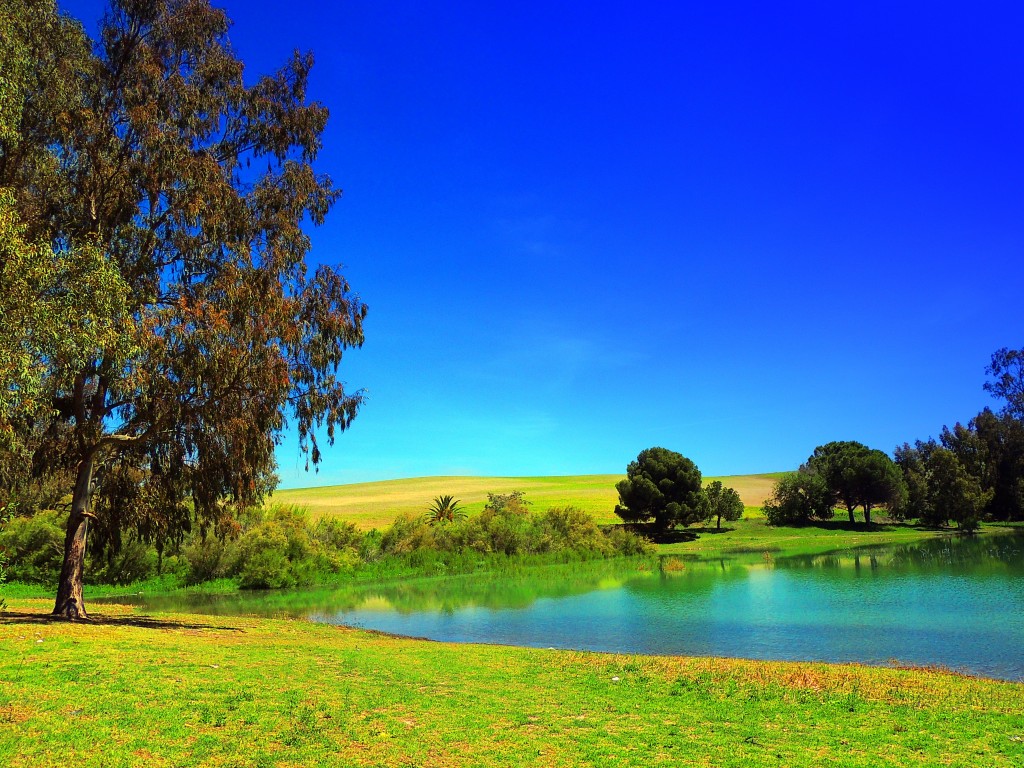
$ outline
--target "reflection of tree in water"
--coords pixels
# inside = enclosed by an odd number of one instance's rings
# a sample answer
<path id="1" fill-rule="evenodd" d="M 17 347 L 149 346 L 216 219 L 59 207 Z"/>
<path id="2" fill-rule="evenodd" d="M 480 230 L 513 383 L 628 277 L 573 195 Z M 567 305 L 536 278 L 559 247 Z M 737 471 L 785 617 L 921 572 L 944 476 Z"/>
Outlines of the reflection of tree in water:
<path id="1" fill-rule="evenodd" d="M 816 569 L 822 570 L 851 569 L 855 571 L 885 569 L 909 572 L 955 571 L 965 573 L 989 573 L 1024 572 L 1024 534 L 1001 534 L 990 536 L 945 536 L 908 544 L 869 546 L 815 555 L 796 555 L 776 558 L 774 564 L 777 569 L 799 570 Z"/>
<path id="2" fill-rule="evenodd" d="M 395 610 L 401 613 L 425 611 L 450 613 L 464 608 L 519 609 L 528 607 L 538 599 L 567 597 L 620 586 L 626 579 L 651 577 L 654 572 L 650 561 L 615 560 L 526 568 L 515 571 L 441 578 L 423 578 L 375 584 L 355 584 L 338 587 L 282 590 L 214 595 L 192 594 L 118 598 L 117 602 L 132 602 L 153 610 L 182 611 L 220 615 L 254 615 L 300 617 L 314 615 L 329 615 L 363 609 Z"/>
<path id="3" fill-rule="evenodd" d="M 627 590 L 661 600 L 674 600 L 685 594 L 691 594 L 709 591 L 727 582 L 742 580 L 749 577 L 752 567 L 726 559 L 691 561 L 681 561 L 673 556 L 662 556 L 660 570 L 647 578 L 634 578 L 626 580 L 623 585 Z"/>
<path id="4" fill-rule="evenodd" d="M 629 561 L 606 561 L 565 566 L 551 566 L 524 569 L 513 573 L 455 577 L 441 580 L 423 579 L 376 585 L 360 590 L 365 605 L 378 600 L 401 613 L 424 611 L 451 613 L 461 609 L 474 607 L 490 609 L 523 609 L 544 598 L 562 598 L 620 586 L 624 580 L 642 573 L 640 563 Z M 643 566 L 649 568 L 649 561 L 644 561 Z"/>
<path id="5" fill-rule="evenodd" d="M 358 610 L 395 610 L 402 613 L 422 611 L 451 613 L 466 608 L 523 609 L 544 598 L 561 598 L 621 587 L 651 599 L 671 601 L 688 594 L 705 594 L 732 581 L 750 578 L 753 572 L 768 569 L 855 576 L 891 572 L 913 573 L 1024 574 L 1024 534 L 971 537 L 950 536 L 901 545 L 864 547 L 816 555 L 777 556 L 768 561 L 743 564 L 731 559 L 693 560 L 667 555 L 660 562 L 620 560 L 525 568 L 516 571 L 442 578 L 424 578 L 373 584 L 354 584 L 337 587 L 207 595 L 195 594 L 117 598 L 116 602 L 134 602 L 152 610 L 183 611 L 215 615 L 328 616 Z"/>

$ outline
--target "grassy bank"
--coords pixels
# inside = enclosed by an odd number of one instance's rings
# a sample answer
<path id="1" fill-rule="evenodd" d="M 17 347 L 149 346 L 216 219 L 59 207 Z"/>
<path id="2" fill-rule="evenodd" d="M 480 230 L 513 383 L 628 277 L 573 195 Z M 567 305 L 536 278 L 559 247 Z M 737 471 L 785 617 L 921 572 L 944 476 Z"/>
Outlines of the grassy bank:
<path id="1" fill-rule="evenodd" d="M 51 624 L 40 615 L 48 606 L 18 599 L 10 606 L 16 614 L 0 618 L 0 760 L 10 768 L 60 766 L 346 766 L 365 765 L 470 766 L 688 765 L 711 766 L 1010 766 L 1024 763 L 1024 686 L 930 672 L 844 666 L 628 656 L 425 642 L 297 621 L 164 615 L 141 617 L 122 607 L 105 607 L 109 614 L 96 624 Z"/>
<path id="2" fill-rule="evenodd" d="M 483 509 L 488 493 L 508 493 L 516 490 L 523 491 L 535 510 L 551 507 L 573 506 L 590 513 L 602 524 L 621 522 L 613 512 L 618 499 L 614 485 L 625 475 L 581 475 L 542 477 L 488 477 L 462 476 L 417 478 L 313 488 L 278 490 L 272 498 L 276 502 L 304 507 L 315 517 L 335 517 L 352 522 L 362 529 L 386 527 L 402 514 L 422 515 L 432 499 L 440 494 L 451 494 L 459 498 L 469 514 L 477 514 Z M 775 481 L 781 473 L 706 478 L 706 483 L 718 478 L 727 486 L 735 488 L 747 507 L 759 507 L 771 492 Z"/>
<path id="3" fill-rule="evenodd" d="M 623 477 L 615 474 L 543 477 L 435 477 L 277 491 L 273 500 L 306 508 L 313 517 L 330 517 L 354 523 L 358 528 L 387 527 L 399 514 L 422 514 L 432 497 L 450 492 L 460 498 L 471 515 L 481 512 L 488 492 L 506 493 L 520 489 L 535 510 L 570 505 L 591 513 L 599 524 L 622 523 L 613 511 L 618 497 L 613 485 Z M 716 479 L 737 490 L 746 507 L 743 520 L 725 523 L 720 531 L 713 526 L 696 526 L 678 530 L 659 540 L 658 553 L 720 558 L 730 558 L 747 555 L 769 556 L 818 553 L 866 545 L 901 544 L 949 534 L 904 523 L 881 524 L 868 529 L 861 524 L 849 525 L 842 510 L 838 510 L 836 519 L 810 527 L 767 526 L 759 508 L 782 473 L 705 478 L 705 483 Z M 999 527 L 983 526 L 983 530 L 998 531 Z"/>
<path id="4" fill-rule="evenodd" d="M 658 553 L 697 556 L 703 558 L 732 558 L 744 555 L 768 555 L 773 556 L 815 554 L 844 549 L 874 545 L 907 544 L 939 536 L 959 535 L 953 530 L 939 531 L 922 527 L 909 523 L 891 522 L 865 528 L 860 522 L 851 526 L 848 522 L 837 520 L 822 522 L 812 526 L 768 526 L 763 517 L 746 517 L 723 525 L 722 529 L 698 526 L 675 531 L 663 538 L 658 546 Z M 1005 525 L 983 524 L 980 535 L 1004 532 L 1008 530 Z"/>

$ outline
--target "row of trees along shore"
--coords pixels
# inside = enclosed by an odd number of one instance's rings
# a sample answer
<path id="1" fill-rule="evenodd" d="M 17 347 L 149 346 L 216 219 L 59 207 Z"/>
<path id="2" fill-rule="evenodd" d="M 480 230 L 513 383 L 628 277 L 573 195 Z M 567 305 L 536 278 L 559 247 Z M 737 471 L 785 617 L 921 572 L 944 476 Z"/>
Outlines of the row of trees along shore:
<path id="1" fill-rule="evenodd" d="M 866 527 L 872 524 L 872 511 L 882 508 L 889 519 L 914 520 L 925 526 L 943 527 L 952 522 L 963 531 L 976 531 L 981 521 L 1024 521 L 1024 350 L 996 350 L 986 371 L 991 378 L 982 386 L 1003 404 L 996 413 L 987 407 L 965 425 L 958 423 L 952 428 L 943 427 L 939 438 L 896 446 L 893 456 L 855 441 L 836 441 L 818 446 L 797 471 L 783 475 L 762 507 L 769 525 L 804 525 L 833 519 L 839 507 L 847 513 L 849 524 L 856 524 L 855 511 L 860 506 Z M 735 492 L 716 483 L 702 489 L 701 474 L 693 462 L 680 454 L 661 447 L 646 449 L 627 468 L 627 478 L 616 485 L 621 500 L 615 511 L 627 523 L 650 523 L 659 533 L 678 525 L 687 526 L 715 515 L 723 502 L 726 506 L 725 520 L 737 519 L 744 509 Z"/>
<path id="2" fill-rule="evenodd" d="M 982 387 L 1002 403 L 996 412 L 987 407 L 966 423 L 942 428 L 940 436 L 897 446 L 892 457 L 856 442 L 834 442 L 819 446 L 797 471 L 782 478 L 763 508 L 770 524 L 803 524 L 832 518 L 837 505 L 845 509 L 853 524 L 855 507 L 862 507 L 865 524 L 870 524 L 872 508 L 883 507 L 889 519 L 914 520 L 925 526 L 942 527 L 954 522 L 962 531 L 975 531 L 981 521 L 1024 521 L 1024 350 L 1000 349 L 993 354 L 985 373 L 990 377 Z"/>

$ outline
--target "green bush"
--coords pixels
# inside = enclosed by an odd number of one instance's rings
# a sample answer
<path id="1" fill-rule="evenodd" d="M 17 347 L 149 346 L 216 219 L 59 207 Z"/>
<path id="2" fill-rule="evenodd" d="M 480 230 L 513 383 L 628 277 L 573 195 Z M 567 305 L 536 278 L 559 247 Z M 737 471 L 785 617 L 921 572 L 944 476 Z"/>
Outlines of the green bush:
<path id="1" fill-rule="evenodd" d="M 0 548 L 9 558 L 8 575 L 9 580 L 27 583 L 54 584 L 58 581 L 62 564 L 67 511 L 43 510 L 31 515 L 12 518 L 0 534 Z M 85 572 L 87 582 L 91 584 L 114 584 L 123 585 L 148 578 L 155 573 L 157 556 L 153 547 L 137 540 L 125 541 L 117 550 L 108 548 L 101 552 L 92 549 L 88 550 Z"/>
<path id="2" fill-rule="evenodd" d="M 0 534 L 0 547 L 8 556 L 8 578 L 13 581 L 32 583 L 54 583 L 58 580 L 63 558 L 66 514 L 49 509 L 30 516 L 13 517 Z"/>
<path id="3" fill-rule="evenodd" d="M 618 556 L 637 556 L 653 554 L 657 549 L 650 541 L 621 526 L 614 526 L 602 530 L 613 550 Z"/>
<path id="4" fill-rule="evenodd" d="M 561 508 L 549 508 L 540 519 L 546 535 L 550 536 L 554 550 L 570 549 L 579 553 L 593 553 L 607 556 L 616 553 L 610 540 L 596 524 L 592 516 L 577 508 L 570 506 Z"/>
<path id="5" fill-rule="evenodd" d="M 472 571 L 487 557 L 516 558 L 533 555 L 552 555 L 562 559 L 646 554 L 653 550 L 649 542 L 620 527 L 601 530 L 587 513 L 573 507 L 553 508 L 539 514 L 530 511 L 520 492 L 501 495 L 491 494 L 483 513 L 473 518 L 431 526 L 424 517 L 402 516 L 384 531 L 361 532 L 351 523 L 325 518 L 312 523 L 304 510 L 288 507 L 272 507 L 248 512 L 242 521 L 240 534 L 235 538 L 210 535 L 196 530 L 180 545 L 164 553 L 164 571 L 188 585 L 228 578 L 236 579 L 242 589 L 282 588 L 328 582 L 342 575 L 393 576 L 414 572 L 447 573 Z M 62 560 L 65 514 L 51 511 L 13 519 L 0 534 L 0 551 L 9 555 L 11 580 L 56 584 Z M 154 547 L 139 541 L 127 541 L 116 552 L 109 549 L 86 561 L 89 583 L 127 584 L 153 576 L 158 558 Z"/>
<path id="6" fill-rule="evenodd" d="M 184 572 L 186 584 L 192 585 L 230 576 L 237 560 L 237 544 L 233 541 L 213 536 L 204 536 L 195 533 L 182 550 L 181 557 L 185 564 Z"/>
<path id="7" fill-rule="evenodd" d="M 289 555 L 289 540 L 282 526 L 272 523 L 265 523 L 246 533 L 238 543 L 238 565 L 237 572 L 240 588 L 247 589 L 283 588 L 296 585 L 296 581 Z"/>
<path id="8" fill-rule="evenodd" d="M 588 513 L 574 507 L 552 508 L 542 513 L 533 513 L 528 510 L 520 492 L 503 495 L 489 494 L 489 502 L 481 514 L 468 520 L 451 522 L 443 526 L 431 526 L 421 518 L 403 516 L 382 533 L 380 551 L 385 555 L 412 557 L 410 564 L 417 566 L 427 564 L 423 552 L 434 552 L 454 555 L 469 552 L 503 555 L 509 557 L 555 553 L 571 553 L 576 556 L 601 557 L 650 553 L 652 545 L 634 533 L 620 528 L 602 530 Z"/>
<path id="9" fill-rule="evenodd" d="M 87 570 L 86 574 L 88 582 L 94 584 L 106 584 L 125 585 L 145 579 L 155 574 L 157 555 L 153 547 L 138 541 L 131 541 L 122 544 L 116 552 L 112 550 L 102 559 L 98 558 L 92 561 L 92 567 Z"/>
<path id="10" fill-rule="evenodd" d="M 833 517 L 833 496 L 824 480 L 820 474 L 803 466 L 799 471 L 785 474 L 777 481 L 772 494 L 762 505 L 767 524 L 772 526 L 793 525 L 806 525 L 815 520 L 827 520 Z"/>
<path id="11" fill-rule="evenodd" d="M 276 588 L 317 583 L 337 574 L 354 570 L 360 561 L 359 549 L 363 538 L 352 524 L 325 519 L 311 525 L 304 510 L 291 507 L 277 507 L 268 510 L 263 521 L 246 531 L 238 541 L 235 566 L 231 574 L 238 576 L 241 588 Z"/>
<path id="12" fill-rule="evenodd" d="M 315 523 L 312 529 L 312 537 L 326 547 L 340 552 L 348 550 L 358 552 L 362 543 L 364 536 L 353 523 L 330 518 L 322 518 Z"/>
<path id="13" fill-rule="evenodd" d="M 435 528 L 430 525 L 422 518 L 406 514 L 396 519 L 394 523 L 385 530 L 382 536 L 380 544 L 380 552 L 385 555 L 405 555 L 420 549 L 436 549 Z M 455 522 L 455 526 L 461 525 Z"/>

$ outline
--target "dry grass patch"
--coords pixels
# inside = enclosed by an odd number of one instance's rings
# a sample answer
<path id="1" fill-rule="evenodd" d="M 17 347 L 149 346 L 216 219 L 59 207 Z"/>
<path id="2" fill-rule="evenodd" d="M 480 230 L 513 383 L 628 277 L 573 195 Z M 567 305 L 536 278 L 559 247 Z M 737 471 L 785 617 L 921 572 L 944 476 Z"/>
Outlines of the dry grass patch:
<path id="1" fill-rule="evenodd" d="M 516 490 L 523 491 L 536 510 L 556 506 L 575 506 L 594 515 L 600 524 L 621 522 L 613 513 L 618 499 L 615 485 L 625 475 L 583 475 L 578 476 L 520 477 L 486 477 L 462 476 L 417 478 L 299 489 L 278 490 L 272 499 L 277 502 L 296 505 L 308 509 L 313 517 L 332 516 L 353 522 L 361 529 L 384 528 L 402 514 L 423 514 L 434 497 L 450 493 L 458 498 L 469 514 L 477 514 L 483 509 L 488 493 L 508 493 Z M 720 479 L 727 486 L 735 488 L 746 506 L 752 509 L 760 506 L 770 493 L 779 473 L 705 478 L 705 483 Z"/>

